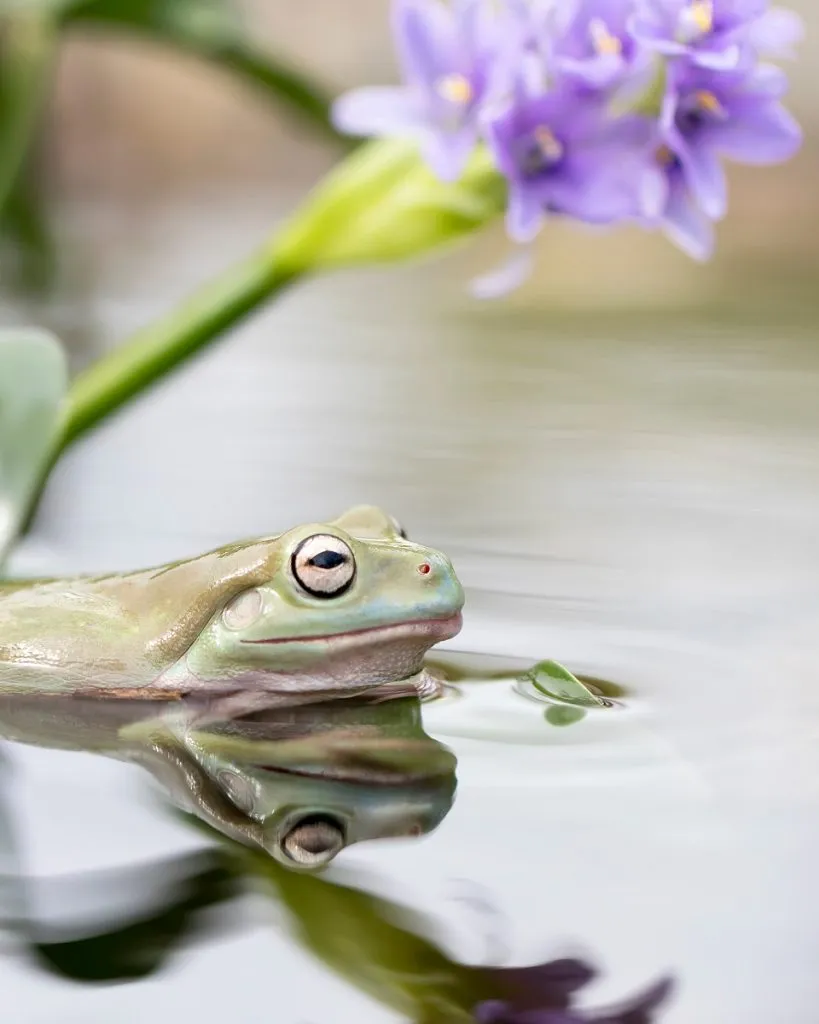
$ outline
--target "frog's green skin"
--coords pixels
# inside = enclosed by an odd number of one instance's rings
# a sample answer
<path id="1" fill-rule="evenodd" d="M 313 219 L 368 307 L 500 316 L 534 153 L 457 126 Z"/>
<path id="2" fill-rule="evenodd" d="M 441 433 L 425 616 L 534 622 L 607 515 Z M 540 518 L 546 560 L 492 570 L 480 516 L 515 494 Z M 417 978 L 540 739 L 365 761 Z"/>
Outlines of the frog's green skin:
<path id="1" fill-rule="evenodd" d="M 456 786 L 454 755 L 423 731 L 418 697 L 374 703 L 365 697 L 275 710 L 188 734 L 185 743 L 157 730 L 154 703 L 136 699 L 106 700 L 59 695 L 16 695 L 0 695 L 0 730 L 9 740 L 53 748 L 91 752 L 141 765 L 157 779 L 175 803 L 234 839 L 263 848 L 290 867 L 311 868 L 326 865 L 343 847 L 365 840 L 425 834 L 435 829 L 450 810 Z M 297 864 L 286 851 L 285 839 L 296 824 L 319 815 L 340 825 L 341 841 Z"/>
<path id="2" fill-rule="evenodd" d="M 424 653 L 437 642 L 458 634 L 464 594 L 450 562 L 443 554 L 406 540 L 392 517 L 374 507 L 359 506 L 329 524 L 303 525 L 280 535 L 227 546 L 196 558 L 129 574 L 0 584 L 0 694 L 68 694 L 101 698 L 164 700 L 240 693 L 275 696 L 351 692 L 411 678 L 421 670 Z M 308 594 L 295 577 L 292 559 L 298 546 L 313 535 L 327 535 L 350 548 L 356 569 L 349 587 L 335 597 Z"/>

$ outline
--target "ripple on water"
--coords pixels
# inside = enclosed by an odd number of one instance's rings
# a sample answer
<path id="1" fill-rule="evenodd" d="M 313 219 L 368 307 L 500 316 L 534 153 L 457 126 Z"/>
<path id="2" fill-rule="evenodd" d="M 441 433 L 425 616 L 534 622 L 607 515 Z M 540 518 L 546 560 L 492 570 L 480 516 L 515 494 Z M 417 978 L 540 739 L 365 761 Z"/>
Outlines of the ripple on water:
<path id="1" fill-rule="evenodd" d="M 541 670 L 544 665 L 560 670 L 553 662 L 540 662 L 534 665 L 530 660 L 464 652 L 439 652 L 428 664 L 428 670 L 442 682 L 441 692 L 424 703 L 424 725 L 439 736 L 487 741 L 495 743 L 545 746 L 569 743 L 608 743 L 614 741 L 623 724 L 634 721 L 645 710 L 625 686 L 584 671 L 579 667 L 572 668 L 553 685 Z"/>

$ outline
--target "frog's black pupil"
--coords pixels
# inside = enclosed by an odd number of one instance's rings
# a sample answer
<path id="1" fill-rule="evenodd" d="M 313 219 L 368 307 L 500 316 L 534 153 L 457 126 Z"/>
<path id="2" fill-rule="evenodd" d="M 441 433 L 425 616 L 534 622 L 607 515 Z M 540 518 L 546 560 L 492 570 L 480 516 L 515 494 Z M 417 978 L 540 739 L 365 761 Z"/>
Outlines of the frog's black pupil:
<path id="1" fill-rule="evenodd" d="M 330 550 L 326 550 L 321 552 L 309 559 L 309 564 L 320 569 L 329 570 L 336 568 L 348 561 L 344 554 Z"/>

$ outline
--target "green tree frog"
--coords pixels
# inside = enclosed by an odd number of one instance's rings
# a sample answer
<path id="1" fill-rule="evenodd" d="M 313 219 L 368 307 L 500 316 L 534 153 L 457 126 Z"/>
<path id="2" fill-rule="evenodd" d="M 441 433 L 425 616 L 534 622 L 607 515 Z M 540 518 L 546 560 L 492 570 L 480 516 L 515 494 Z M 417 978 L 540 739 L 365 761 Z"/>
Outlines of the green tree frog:
<path id="1" fill-rule="evenodd" d="M 367 691 L 385 684 L 422 679 L 423 656 L 432 646 L 459 633 L 464 595 L 450 560 L 440 552 L 409 541 L 395 519 L 374 506 L 357 506 L 332 522 L 299 526 L 279 535 L 229 545 L 195 558 L 137 572 L 100 577 L 15 581 L 0 585 L 0 694 L 36 695 L 63 694 L 101 699 L 141 699 L 184 704 L 188 721 L 221 720 L 262 708 Z"/>

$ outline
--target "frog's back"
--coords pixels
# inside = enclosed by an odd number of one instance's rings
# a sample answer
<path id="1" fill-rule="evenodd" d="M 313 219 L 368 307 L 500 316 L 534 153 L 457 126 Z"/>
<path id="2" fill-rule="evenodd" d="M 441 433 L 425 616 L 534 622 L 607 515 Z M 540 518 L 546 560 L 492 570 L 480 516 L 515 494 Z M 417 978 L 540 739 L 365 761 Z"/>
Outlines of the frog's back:
<path id="1" fill-rule="evenodd" d="M 222 548 L 190 560 L 128 574 L 0 583 L 0 692 L 39 692 L 66 693 L 96 691 L 118 692 L 127 697 L 144 690 L 146 698 L 163 673 L 182 657 L 215 612 L 242 589 L 264 582 L 278 566 L 278 547 L 275 537 Z"/>

